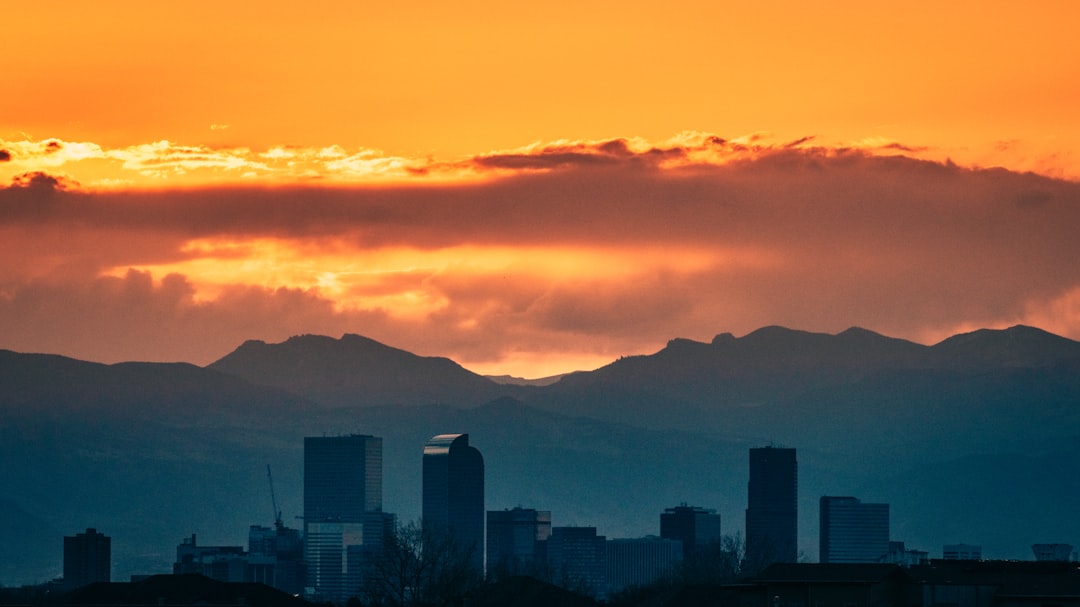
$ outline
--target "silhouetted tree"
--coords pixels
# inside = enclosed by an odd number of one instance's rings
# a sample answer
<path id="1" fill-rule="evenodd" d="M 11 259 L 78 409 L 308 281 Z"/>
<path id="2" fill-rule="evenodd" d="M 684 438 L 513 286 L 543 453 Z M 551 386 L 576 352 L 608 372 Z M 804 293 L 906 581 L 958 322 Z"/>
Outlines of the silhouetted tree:
<path id="1" fill-rule="evenodd" d="M 726 535 L 716 541 L 697 545 L 693 553 L 685 555 L 683 560 L 668 574 L 648 585 L 628 588 L 611 596 L 607 602 L 611 605 L 631 605 L 663 603 L 680 588 L 686 585 L 717 584 L 731 581 L 744 576 L 745 552 L 744 542 L 740 533 Z"/>
<path id="2" fill-rule="evenodd" d="M 681 582 L 688 584 L 715 583 L 742 577 L 745 573 L 746 557 L 745 544 L 740 533 L 725 535 L 720 540 L 696 546 L 694 552 L 685 556 L 678 573 Z"/>
<path id="3" fill-rule="evenodd" d="M 376 558 L 366 579 L 362 594 L 367 604 L 379 607 L 440 607 L 461 604 L 465 597 L 475 592 L 483 582 L 482 572 L 475 569 L 472 558 L 472 548 L 463 548 L 450 534 L 427 531 L 418 521 L 397 527 L 385 540 L 382 554 Z"/>

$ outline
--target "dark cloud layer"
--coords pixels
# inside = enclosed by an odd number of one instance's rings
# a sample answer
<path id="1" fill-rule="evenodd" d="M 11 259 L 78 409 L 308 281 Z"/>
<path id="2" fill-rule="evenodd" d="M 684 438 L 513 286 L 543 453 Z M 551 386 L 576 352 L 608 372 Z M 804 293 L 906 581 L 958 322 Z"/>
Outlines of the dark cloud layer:
<path id="1" fill-rule="evenodd" d="M 582 348 L 616 355 L 654 349 L 673 336 L 708 337 L 721 330 L 746 331 L 771 323 L 815 330 L 840 330 L 854 324 L 908 338 L 939 329 L 1023 319 L 1033 306 L 1065 301 L 1064 323 L 1080 330 L 1080 312 L 1070 312 L 1068 296 L 1080 287 L 1080 248 L 1074 230 L 1080 223 L 1080 184 L 997 169 L 977 170 L 901 157 L 787 146 L 721 164 L 692 161 L 697 150 L 675 148 L 634 152 L 622 141 L 596 145 L 553 147 L 531 153 L 477 158 L 476 166 L 501 169 L 497 176 L 477 183 L 418 186 L 225 188 L 163 192 L 85 193 L 45 175 L 31 175 L 0 191 L 0 304 L 2 347 L 46 350 L 63 343 L 110 344 L 114 358 L 151 357 L 151 351 L 170 349 L 204 363 L 243 339 L 285 337 L 282 332 L 359 332 L 422 352 L 480 361 L 517 347 L 565 347 L 576 340 Z M 199 301 L 183 276 L 155 284 L 137 272 L 124 279 L 100 277 L 109 268 L 181 262 L 200 255 L 183 247 L 191 239 L 241 240 L 279 238 L 315 249 L 332 244 L 361 259 L 382 246 L 414 249 L 547 247 L 574 250 L 702 252 L 710 260 L 681 270 L 678 256 L 624 280 L 600 267 L 566 277 L 513 267 L 489 274 L 415 271 L 384 278 L 380 290 L 424 290 L 445 300 L 446 305 L 423 318 L 397 319 L 392 312 L 344 312 L 319 293 L 240 286 L 213 302 Z M 106 338 L 127 319 L 141 319 L 129 342 Z M 718 138 L 708 146 L 734 146 Z"/>

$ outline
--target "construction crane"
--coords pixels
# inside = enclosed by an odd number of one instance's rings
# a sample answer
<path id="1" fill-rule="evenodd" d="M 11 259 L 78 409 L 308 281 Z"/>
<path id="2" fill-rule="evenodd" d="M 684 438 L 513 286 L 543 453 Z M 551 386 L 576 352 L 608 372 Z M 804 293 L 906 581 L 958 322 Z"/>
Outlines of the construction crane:
<path id="1" fill-rule="evenodd" d="M 271 497 L 274 514 L 275 528 L 279 530 L 283 528 L 282 514 L 277 505 L 270 465 L 267 463 L 267 473 Z"/>

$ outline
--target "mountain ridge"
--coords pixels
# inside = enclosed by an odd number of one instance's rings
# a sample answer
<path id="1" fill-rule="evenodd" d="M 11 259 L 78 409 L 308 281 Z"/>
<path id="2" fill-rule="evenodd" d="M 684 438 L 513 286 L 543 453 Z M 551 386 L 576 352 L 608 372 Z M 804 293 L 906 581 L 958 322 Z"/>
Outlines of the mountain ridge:
<path id="1" fill-rule="evenodd" d="M 260 340 L 250 340 L 205 368 L 235 375 L 253 383 L 267 385 L 294 393 L 330 407 L 345 407 L 357 405 L 418 404 L 442 403 L 458 406 L 471 406 L 503 395 L 510 389 L 465 369 L 451 359 L 443 357 L 422 357 L 356 334 L 345 334 L 339 339 L 310 334 L 292 337 L 278 344 L 269 344 Z"/>
<path id="2" fill-rule="evenodd" d="M 895 538 L 929 551 L 945 541 L 983 542 L 989 558 L 1024 558 L 1030 542 L 1049 541 L 1080 543 L 1080 487 L 1051 480 L 1080 475 L 1080 459 L 1072 446 L 1080 435 L 1080 343 L 1029 327 L 973 332 L 929 347 L 855 328 L 833 335 L 766 327 L 740 338 L 721 333 L 708 343 L 676 338 L 655 354 L 622 358 L 594 371 L 573 373 L 548 386 L 499 386 L 445 359 L 421 357 L 362 337 L 299 336 L 284 349 L 248 341 L 237 350 L 267 358 L 262 367 L 237 365 L 278 380 L 292 368 L 302 369 L 310 386 L 294 381 L 285 389 L 227 373 L 228 364 L 144 363 L 99 364 L 52 355 L 0 351 L 0 480 L 14 511 L 33 513 L 44 544 L 91 526 L 113 536 L 118 573 L 147 573 L 166 569 L 179 540 L 196 532 L 205 543 L 241 544 L 248 525 L 271 522 L 265 468 L 272 463 L 279 504 L 286 513 L 300 513 L 304 436 L 362 433 L 384 437 L 385 507 L 407 520 L 419 517 L 420 453 L 428 437 L 445 432 L 467 432 L 486 458 L 490 510 L 520 505 L 552 510 L 556 524 L 595 525 L 612 538 L 655 533 L 657 513 L 681 501 L 719 510 L 727 533 L 740 531 L 744 512 L 748 447 L 774 443 L 798 448 L 800 471 L 800 542 L 812 560 L 817 496 L 840 493 L 894 504 Z M 35 573 L 11 568 L 20 552 L 5 552 L 15 531 L 0 525 L 0 584 Z M 432 397 L 447 369 L 451 378 L 468 378 L 453 399 Z M 364 383 L 370 375 L 381 381 L 378 399 Z M 369 357 L 358 361 L 348 354 L 363 351 Z M 339 399 L 327 405 L 320 390 Z M 967 478 L 993 485 L 973 487 Z"/>

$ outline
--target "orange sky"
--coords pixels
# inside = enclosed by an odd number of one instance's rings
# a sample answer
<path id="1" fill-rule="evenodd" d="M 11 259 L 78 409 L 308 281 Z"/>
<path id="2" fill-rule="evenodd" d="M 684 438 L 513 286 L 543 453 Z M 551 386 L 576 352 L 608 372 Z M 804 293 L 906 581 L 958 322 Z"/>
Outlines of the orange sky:
<path id="1" fill-rule="evenodd" d="M 7 57 L 0 79 L 0 184 L 20 183 L 6 192 L 0 232 L 9 233 L 0 263 L 0 305 L 8 315 L 0 347 L 55 352 L 97 360 L 147 359 L 210 362 L 247 338 L 278 340 L 296 332 L 356 332 L 424 354 L 449 356 L 475 370 L 535 376 L 605 363 L 621 355 L 654 351 L 672 336 L 709 339 L 713 333 L 776 323 L 829 332 L 854 324 L 925 342 L 963 328 L 1027 321 L 1080 339 L 1080 281 L 1048 260 L 1080 252 L 1045 235 L 1073 216 L 1075 183 L 1080 177 L 1080 45 L 1074 30 L 1080 6 L 1072 2 L 869 3 L 713 2 L 387 3 L 43 2 L 5 6 Z M 862 211 L 836 201 L 834 224 L 818 222 L 800 244 L 796 218 L 809 211 L 792 203 L 811 186 L 839 201 L 854 187 L 800 171 L 813 159 L 838 179 L 856 162 L 880 180 L 863 189 L 865 205 L 899 188 L 930 209 L 931 216 L 899 223 L 895 251 L 868 256 L 862 233 L 886 237 L 879 224 L 853 221 Z M 940 196 L 959 182 L 992 198 L 992 175 L 941 168 L 952 177 L 886 161 L 897 157 L 1035 172 L 1050 182 L 1017 175 L 1009 186 L 1056 214 L 1029 225 L 976 196 L 958 216 Z M 281 226 L 250 210 L 292 186 L 296 200 L 324 200 L 302 233 L 291 229 L 304 215 L 276 206 Z M 925 269 L 925 285 L 906 264 L 962 246 L 961 236 L 990 263 Z M 795 271 L 790 256 L 813 252 L 825 266 L 866 263 L 845 299 L 834 291 L 846 287 L 816 266 Z M 117 340 L 106 330 L 126 304 L 149 316 L 142 339 Z M 745 225 L 756 237 L 732 231 L 716 243 L 695 233 L 691 216 Z M 79 196 L 96 212 L 73 223 L 41 210 Z M 674 218 L 639 200 L 625 209 L 619 184 L 637 179 Z M 758 179 L 782 160 L 794 163 L 787 199 Z M 93 312 L 61 321 L 55 299 L 76 294 Z M 177 227 L 115 213 L 130 208 L 163 208 Z M 982 292 L 997 271 L 1018 280 L 1011 298 Z M 515 239 L 464 230 L 457 220 L 472 213 L 476 224 L 511 232 Z M 745 193 L 739 216 L 715 215 L 734 189 Z M 926 237 L 938 225 L 961 233 L 950 246 Z M 263 311 L 244 322 L 229 313 L 242 300 Z M 56 177 L 67 191 L 21 176 L 37 171 Z M 1040 261 L 1044 279 L 1027 278 L 1023 260 Z M 789 248 L 767 234 L 776 226 L 792 232 Z M 168 334 L 153 333 L 163 314 L 177 322 Z M 393 229 L 375 220 L 407 207 Z M 611 213 L 583 212 L 559 203 L 567 199 Z M 816 278 L 835 293 L 806 297 Z M 1006 221 L 976 233 L 964 221 Z M 531 214 L 539 233 L 522 232 L 520 218 Z M 607 163 L 615 173 L 594 174 L 586 163 Z M 989 246 L 1010 239 L 1009 226 L 1026 245 Z"/>

